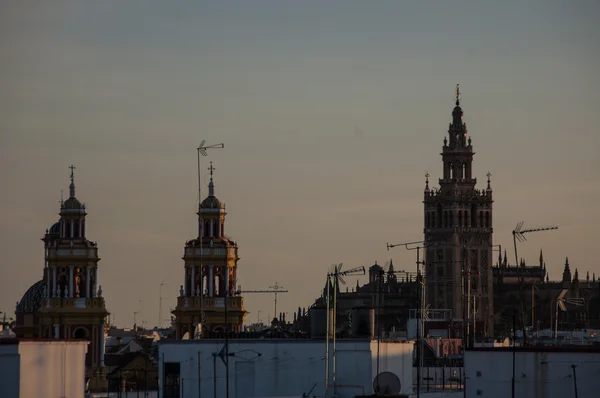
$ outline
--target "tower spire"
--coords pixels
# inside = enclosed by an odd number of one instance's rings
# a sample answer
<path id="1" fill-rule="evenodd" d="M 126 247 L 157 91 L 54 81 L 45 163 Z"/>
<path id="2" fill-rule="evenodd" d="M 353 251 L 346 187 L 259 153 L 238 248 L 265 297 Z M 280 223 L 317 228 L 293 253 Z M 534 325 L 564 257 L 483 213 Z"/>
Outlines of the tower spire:
<path id="1" fill-rule="evenodd" d="M 75 197 L 75 193 L 74 174 L 75 166 L 73 165 L 72 164 L 69 168 L 71 169 L 71 173 L 70 177 L 71 181 L 69 188 L 70 192 L 70 198 L 74 198 Z"/>
<path id="2" fill-rule="evenodd" d="M 212 161 L 210 163 L 210 167 L 208 168 L 210 172 L 209 192 L 209 196 L 213 197 L 214 195 L 214 190 L 213 173 L 215 169 L 213 166 Z"/>

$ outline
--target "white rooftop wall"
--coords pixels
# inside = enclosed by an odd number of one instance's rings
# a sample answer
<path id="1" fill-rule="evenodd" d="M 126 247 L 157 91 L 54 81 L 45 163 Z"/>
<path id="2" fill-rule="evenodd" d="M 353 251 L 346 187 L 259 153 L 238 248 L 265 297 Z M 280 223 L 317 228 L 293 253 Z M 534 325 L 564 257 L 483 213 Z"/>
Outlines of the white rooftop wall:
<path id="1" fill-rule="evenodd" d="M 83 397 L 85 390 L 85 357 L 87 350 L 88 342 L 84 341 L 21 341 L 16 344 L 0 344 L 0 390 L 3 398 L 33 397 L 40 398 L 54 398 L 59 397 L 70 398 Z"/>
<path id="2" fill-rule="evenodd" d="M 517 351 L 515 357 L 515 396 L 519 397 L 542 398 L 554 398 L 575 397 L 575 388 L 572 365 L 575 365 L 578 394 L 579 398 L 590 398 L 600 396 L 600 353 L 570 352 L 547 352 Z M 465 358 L 465 371 L 467 375 L 467 396 L 472 397 L 503 398 L 511 396 L 512 380 L 512 352 L 508 350 L 496 351 L 467 351 Z"/>
<path id="3" fill-rule="evenodd" d="M 325 342 L 318 340 L 234 340 L 229 343 L 229 352 L 236 354 L 230 358 L 229 371 L 230 398 L 300 396 L 308 391 L 316 384 L 312 394 L 322 396 L 325 391 Z M 200 373 L 200 383 L 201 395 L 213 397 L 215 379 L 217 386 L 217 398 L 225 398 L 226 367 L 218 356 L 213 364 L 213 353 L 219 353 L 223 346 L 223 341 L 193 340 L 185 341 L 160 341 L 159 346 L 160 363 L 159 372 L 161 383 L 160 397 L 165 397 L 162 390 L 164 386 L 163 362 L 180 362 L 183 391 L 181 397 L 198 397 L 198 374 Z M 356 395 L 372 395 L 372 385 L 377 369 L 377 343 L 369 341 L 347 340 L 338 340 L 336 347 L 336 393 L 341 398 L 352 398 Z M 380 342 L 379 372 L 388 371 L 395 373 L 400 379 L 402 384 L 402 393 L 412 393 L 412 358 L 413 346 L 412 342 Z M 332 380 L 333 360 L 332 346 L 330 346 L 330 380 Z M 333 393 L 333 387 L 329 386 L 329 392 Z"/>

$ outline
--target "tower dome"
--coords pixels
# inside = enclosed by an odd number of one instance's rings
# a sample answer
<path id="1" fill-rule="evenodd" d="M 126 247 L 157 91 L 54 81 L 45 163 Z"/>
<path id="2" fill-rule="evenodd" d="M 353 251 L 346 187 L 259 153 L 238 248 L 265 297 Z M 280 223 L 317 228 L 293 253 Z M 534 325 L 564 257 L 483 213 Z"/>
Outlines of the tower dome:
<path id="1" fill-rule="evenodd" d="M 30 287 L 25 293 L 17 305 L 16 310 L 17 313 L 32 313 L 36 312 L 40 309 L 42 302 L 46 295 L 47 288 L 47 284 L 44 280 L 40 280 Z"/>

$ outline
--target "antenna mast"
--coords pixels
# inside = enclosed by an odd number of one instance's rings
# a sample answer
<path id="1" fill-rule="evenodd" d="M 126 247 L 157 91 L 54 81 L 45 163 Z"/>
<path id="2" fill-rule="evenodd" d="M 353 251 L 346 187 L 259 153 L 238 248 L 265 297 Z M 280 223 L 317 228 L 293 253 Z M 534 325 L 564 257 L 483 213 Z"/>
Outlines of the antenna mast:
<path id="1" fill-rule="evenodd" d="M 201 290 L 200 295 L 200 317 L 199 321 L 200 327 L 200 331 L 199 336 L 202 336 L 204 319 L 203 303 L 204 299 L 204 288 L 203 283 L 204 279 L 202 274 L 203 272 L 202 260 L 203 256 L 202 240 L 203 242 L 203 223 L 200 206 L 202 202 L 201 189 L 201 176 L 200 155 L 207 156 L 207 149 L 225 148 L 223 143 L 209 145 L 205 145 L 206 140 L 202 140 L 197 149 L 198 183 L 198 237 L 200 252 L 200 262 L 199 266 L 200 270 L 200 286 Z M 191 287 L 192 293 L 194 289 L 194 284 L 192 280 Z"/>

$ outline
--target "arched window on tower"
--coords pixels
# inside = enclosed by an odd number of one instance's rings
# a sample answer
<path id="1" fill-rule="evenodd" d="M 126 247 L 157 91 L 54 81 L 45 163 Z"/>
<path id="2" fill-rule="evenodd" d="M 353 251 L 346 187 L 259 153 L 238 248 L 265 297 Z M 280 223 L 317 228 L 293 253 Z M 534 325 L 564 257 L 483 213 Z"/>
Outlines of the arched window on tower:
<path id="1" fill-rule="evenodd" d="M 220 233 L 219 222 L 218 220 L 214 220 L 213 223 L 213 231 L 214 237 L 220 238 Z"/>
<path id="2" fill-rule="evenodd" d="M 210 222 L 209 220 L 205 220 L 204 223 L 204 229 L 203 233 L 204 237 L 210 237 Z"/>
<path id="3" fill-rule="evenodd" d="M 466 163 L 463 163 L 462 166 L 462 171 L 461 178 L 466 178 Z"/>
<path id="4" fill-rule="evenodd" d="M 205 275 L 203 275 L 203 281 L 202 286 L 203 292 L 203 296 L 208 296 L 208 277 Z"/>
<path id="5" fill-rule="evenodd" d="M 81 237 L 84 238 L 85 238 L 85 221 L 82 221 L 81 224 Z"/>
<path id="6" fill-rule="evenodd" d="M 453 223 L 453 213 L 451 210 L 449 213 L 449 227 L 453 227 L 454 226 Z"/>
<path id="7" fill-rule="evenodd" d="M 477 219 L 476 206 L 474 203 L 471 208 L 471 227 L 477 227 Z"/>
<path id="8" fill-rule="evenodd" d="M 482 211 L 480 211 L 479 216 L 480 220 L 479 221 L 479 225 L 480 227 L 484 227 L 484 216 Z"/>
<path id="9" fill-rule="evenodd" d="M 460 211 L 458 213 L 458 223 L 459 227 L 462 227 L 463 225 L 463 213 L 464 212 Z"/>
<path id="10" fill-rule="evenodd" d="M 490 216 L 489 212 L 486 212 L 485 215 L 485 223 L 486 227 L 490 228 Z"/>
<path id="11" fill-rule="evenodd" d="M 452 162 L 450 162 L 449 165 L 449 178 L 452 179 L 454 178 L 454 170 Z"/>
<path id="12" fill-rule="evenodd" d="M 219 275 L 215 275 L 214 278 L 214 283 L 213 287 L 214 291 L 213 297 L 214 295 L 216 297 L 220 295 L 221 291 L 220 281 L 220 277 Z"/>
<path id="13" fill-rule="evenodd" d="M 225 222 L 221 221 L 220 225 L 221 229 L 220 227 L 221 231 L 221 236 L 223 237 L 225 236 L 224 229 L 224 223 Z"/>
<path id="14" fill-rule="evenodd" d="M 80 235 L 80 222 L 78 221 L 74 221 L 74 233 L 73 237 L 78 238 Z"/>
<path id="15" fill-rule="evenodd" d="M 442 211 L 443 213 L 441 204 L 438 204 L 437 213 L 437 218 L 436 227 L 438 227 L 438 228 L 442 226 L 442 218 L 443 216 Z"/>

